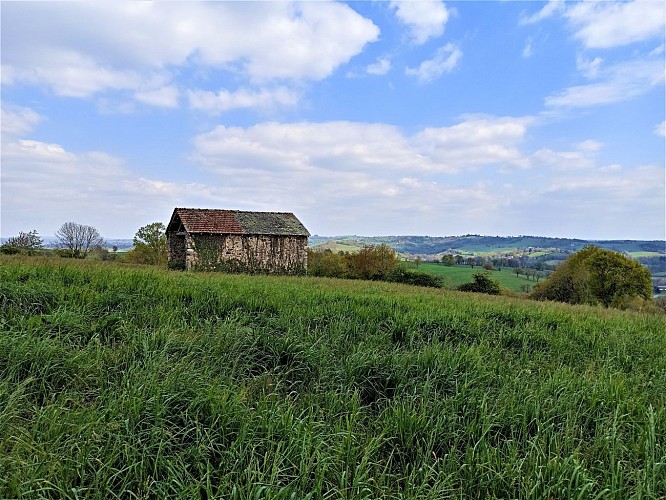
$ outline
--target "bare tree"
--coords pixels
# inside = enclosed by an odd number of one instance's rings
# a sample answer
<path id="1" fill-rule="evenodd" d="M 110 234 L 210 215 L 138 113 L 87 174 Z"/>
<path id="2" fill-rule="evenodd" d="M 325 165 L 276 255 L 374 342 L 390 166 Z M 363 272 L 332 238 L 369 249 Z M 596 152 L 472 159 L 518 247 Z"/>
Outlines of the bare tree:
<path id="1" fill-rule="evenodd" d="M 34 230 L 27 233 L 19 232 L 18 236 L 9 238 L 0 248 L 0 252 L 5 253 L 25 253 L 32 254 L 43 248 L 43 239 L 39 236 L 37 231 Z"/>
<path id="2" fill-rule="evenodd" d="M 90 226 L 74 223 L 76 222 L 66 222 L 55 234 L 61 247 L 67 249 L 69 256 L 76 258 L 85 258 L 92 249 L 96 247 L 101 247 L 106 243 L 96 228 Z"/>

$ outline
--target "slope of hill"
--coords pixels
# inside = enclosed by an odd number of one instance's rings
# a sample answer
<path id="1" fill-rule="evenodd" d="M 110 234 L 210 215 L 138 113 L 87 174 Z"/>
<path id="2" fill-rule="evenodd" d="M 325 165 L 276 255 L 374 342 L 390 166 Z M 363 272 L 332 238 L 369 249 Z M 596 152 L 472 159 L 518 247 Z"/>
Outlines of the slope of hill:
<path id="1" fill-rule="evenodd" d="M 326 244 L 346 245 L 352 247 L 361 247 L 365 245 L 386 243 L 400 253 L 427 255 L 435 255 L 447 252 L 454 253 L 466 253 L 480 255 L 525 252 L 531 249 L 548 249 L 554 252 L 576 252 L 588 244 L 594 244 L 600 247 L 619 252 L 634 253 L 639 252 L 666 255 L 666 241 L 658 240 L 651 241 L 635 240 L 610 240 L 604 241 L 528 236 L 509 237 L 473 235 L 442 237 L 420 236 L 388 236 L 368 237 L 358 236 L 322 237 L 315 235 L 309 239 L 311 247 Z"/>
<path id="2" fill-rule="evenodd" d="M 451 498 L 664 498 L 666 491 L 666 317 L 534 302 L 380 283 L 297 277 L 289 278 L 191 274 L 125 267 L 110 263 L 0 256 L 0 481 L 0 497 L 95 498 Z"/>

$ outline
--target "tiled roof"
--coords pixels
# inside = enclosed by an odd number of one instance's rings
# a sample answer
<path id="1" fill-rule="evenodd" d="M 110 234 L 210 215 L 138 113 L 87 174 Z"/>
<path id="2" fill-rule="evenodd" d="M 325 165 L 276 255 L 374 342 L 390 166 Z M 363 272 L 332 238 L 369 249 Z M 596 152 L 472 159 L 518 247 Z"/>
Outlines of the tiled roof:
<path id="1" fill-rule="evenodd" d="M 309 236 L 309 232 L 292 213 L 272 212 L 253 212 L 233 210 L 175 208 L 167 230 L 174 231 L 181 223 L 188 233 L 225 234 L 239 234 Z"/>

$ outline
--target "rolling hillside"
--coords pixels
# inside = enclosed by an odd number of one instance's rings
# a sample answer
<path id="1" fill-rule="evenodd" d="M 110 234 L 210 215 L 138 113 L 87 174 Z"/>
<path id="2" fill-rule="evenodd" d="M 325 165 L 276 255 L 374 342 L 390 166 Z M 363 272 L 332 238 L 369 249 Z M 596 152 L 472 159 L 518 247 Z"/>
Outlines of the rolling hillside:
<path id="1" fill-rule="evenodd" d="M 371 282 L 325 279 L 179 273 L 100 262 L 0 256 L 0 498 L 385 498 L 426 499 L 457 498 L 664 498 L 666 487 L 666 317 Z"/>
<path id="2" fill-rule="evenodd" d="M 531 249 L 546 249 L 553 253 L 562 252 L 574 252 L 579 250 L 589 243 L 614 251 L 647 255 L 666 255 L 666 242 L 658 240 L 654 241 L 616 240 L 601 241 L 528 236 L 508 237 L 471 235 L 444 237 L 416 236 L 390 236 L 374 237 L 348 236 L 322 237 L 315 235 L 309 238 L 310 247 L 315 247 L 326 244 L 360 248 L 365 245 L 386 243 L 400 253 L 416 255 L 437 255 L 445 252 L 481 255 L 527 252 Z"/>

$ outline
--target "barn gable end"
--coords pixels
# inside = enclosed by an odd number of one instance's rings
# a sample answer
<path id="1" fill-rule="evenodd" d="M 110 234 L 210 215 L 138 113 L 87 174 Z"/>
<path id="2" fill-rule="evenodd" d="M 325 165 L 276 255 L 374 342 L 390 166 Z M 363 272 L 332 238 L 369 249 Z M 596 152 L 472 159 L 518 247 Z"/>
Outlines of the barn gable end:
<path id="1" fill-rule="evenodd" d="M 175 208 L 167 228 L 167 235 L 169 254 L 169 264 L 172 268 L 277 274 L 299 274 L 305 272 L 307 264 L 306 246 L 309 233 L 299 220 L 291 213 L 267 212 L 252 212 L 231 210 Z"/>

